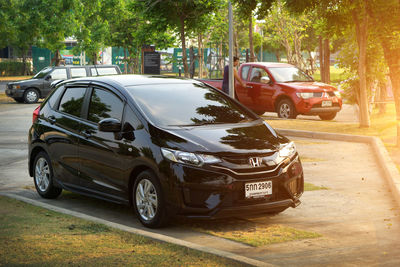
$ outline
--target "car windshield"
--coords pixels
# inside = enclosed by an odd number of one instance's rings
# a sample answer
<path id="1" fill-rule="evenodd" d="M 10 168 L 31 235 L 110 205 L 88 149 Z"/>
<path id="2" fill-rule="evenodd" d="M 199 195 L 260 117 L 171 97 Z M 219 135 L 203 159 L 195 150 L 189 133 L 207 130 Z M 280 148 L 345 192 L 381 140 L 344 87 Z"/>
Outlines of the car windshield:
<path id="1" fill-rule="evenodd" d="M 43 69 L 39 72 L 32 78 L 34 78 L 38 79 L 39 78 L 43 78 L 53 69 L 49 67 L 47 67 Z"/>
<path id="2" fill-rule="evenodd" d="M 131 86 L 127 87 L 129 92 L 145 115 L 156 125 L 167 127 L 170 126 L 196 126 L 208 124 L 215 124 L 234 123 L 250 121 L 257 119 L 257 118 L 224 94 L 201 83 L 181 83 L 177 84 L 160 84 Z"/>
<path id="3" fill-rule="evenodd" d="M 291 82 L 308 82 L 313 81 L 313 79 L 305 73 L 299 69 L 295 67 L 270 67 L 269 70 L 274 78 L 276 82 L 280 83 Z"/>

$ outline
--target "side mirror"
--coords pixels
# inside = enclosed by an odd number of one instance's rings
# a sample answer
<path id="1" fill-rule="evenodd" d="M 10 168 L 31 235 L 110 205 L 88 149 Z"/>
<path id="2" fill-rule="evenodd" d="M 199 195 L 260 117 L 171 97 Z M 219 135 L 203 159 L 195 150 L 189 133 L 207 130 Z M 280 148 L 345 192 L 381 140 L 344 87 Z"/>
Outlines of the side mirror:
<path id="1" fill-rule="evenodd" d="M 265 84 L 269 84 L 270 82 L 270 78 L 268 76 L 265 76 L 261 77 L 261 83 Z"/>
<path id="2" fill-rule="evenodd" d="M 45 81 L 46 79 L 47 81 L 52 79 L 51 75 L 49 75 L 45 77 Z"/>
<path id="3" fill-rule="evenodd" d="M 121 123 L 119 120 L 112 118 L 105 118 L 98 123 L 98 129 L 103 132 L 120 132 L 121 130 Z"/>

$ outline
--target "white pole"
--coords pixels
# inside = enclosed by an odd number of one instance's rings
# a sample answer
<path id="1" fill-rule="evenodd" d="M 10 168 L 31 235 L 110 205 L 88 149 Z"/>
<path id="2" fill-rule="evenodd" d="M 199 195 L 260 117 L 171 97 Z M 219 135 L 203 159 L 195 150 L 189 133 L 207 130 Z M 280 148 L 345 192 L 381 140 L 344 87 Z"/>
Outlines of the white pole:
<path id="1" fill-rule="evenodd" d="M 233 35 L 233 17 L 232 6 L 231 1 L 228 2 L 229 12 L 229 93 L 230 97 L 235 98 L 234 89 L 234 72 L 233 67 L 234 69 L 233 62 Z"/>

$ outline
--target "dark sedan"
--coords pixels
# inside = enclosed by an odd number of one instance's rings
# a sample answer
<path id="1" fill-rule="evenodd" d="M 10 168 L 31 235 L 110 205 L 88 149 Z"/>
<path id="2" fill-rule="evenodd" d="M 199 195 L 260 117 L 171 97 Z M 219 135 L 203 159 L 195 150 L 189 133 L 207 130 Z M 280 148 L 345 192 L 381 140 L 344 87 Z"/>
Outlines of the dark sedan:
<path id="1" fill-rule="evenodd" d="M 75 79 L 60 83 L 47 99 L 33 113 L 33 124 L 29 132 L 29 173 L 33 178 L 38 193 L 45 198 L 57 198 L 63 189 L 115 202 L 133 205 L 138 218 L 146 227 L 159 227 L 165 224 L 171 216 L 183 216 L 197 218 L 216 218 L 264 213 L 276 213 L 300 204 L 299 199 L 303 192 L 303 170 L 294 143 L 279 134 L 265 122 L 238 102 L 219 91 L 197 81 L 154 76 L 121 75 L 115 76 Z"/>

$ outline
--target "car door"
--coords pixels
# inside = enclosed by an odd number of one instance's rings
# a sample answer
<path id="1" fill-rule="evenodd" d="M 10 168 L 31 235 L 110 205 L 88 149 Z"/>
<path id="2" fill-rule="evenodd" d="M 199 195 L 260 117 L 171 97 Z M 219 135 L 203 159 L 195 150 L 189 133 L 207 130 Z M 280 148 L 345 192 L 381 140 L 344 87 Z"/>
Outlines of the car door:
<path id="1" fill-rule="evenodd" d="M 242 86 L 240 83 L 236 82 L 235 83 L 235 90 L 236 96 L 241 103 L 248 107 L 252 104 L 251 99 L 248 95 L 247 92 L 248 89 L 247 88 Z M 251 66 L 249 65 L 247 65 L 242 67 L 240 73 L 241 79 L 245 82 L 247 82 L 248 77 Z"/>
<path id="2" fill-rule="evenodd" d="M 247 83 L 247 95 L 249 96 L 251 103 L 249 106 L 252 109 L 258 111 L 273 111 L 273 106 L 272 97 L 275 91 L 269 75 L 266 70 L 261 67 L 252 67 L 248 82 Z"/>
<path id="3" fill-rule="evenodd" d="M 122 160 L 121 155 L 124 149 L 124 143 L 119 133 L 99 131 L 98 124 L 102 119 L 109 118 L 114 118 L 121 122 L 124 108 L 124 102 L 122 98 L 107 88 L 97 87 L 90 88 L 90 99 L 86 108 L 86 120 L 82 123 L 81 134 L 81 138 L 79 144 L 79 150 L 80 172 L 81 185 L 88 193 L 96 195 L 100 197 L 121 201 L 121 197 L 123 189 L 123 179 Z"/>
<path id="4" fill-rule="evenodd" d="M 60 99 L 57 103 L 54 103 L 54 109 L 47 117 L 51 130 L 46 131 L 46 136 L 49 152 L 51 157 L 54 161 L 55 167 L 55 174 L 59 180 L 67 186 L 75 189 L 79 187 L 79 169 L 78 152 L 79 136 L 80 136 L 82 108 L 86 91 L 86 87 L 80 86 L 75 86 L 73 87 L 66 87 Z"/>
<path id="5" fill-rule="evenodd" d="M 67 70 L 67 69 L 63 67 L 59 68 L 57 67 L 50 73 L 48 74 L 51 76 L 47 76 L 44 81 L 43 86 L 42 92 L 42 96 L 45 97 L 50 93 L 51 89 L 51 84 L 53 81 L 60 80 L 64 80 L 68 79 Z"/>

